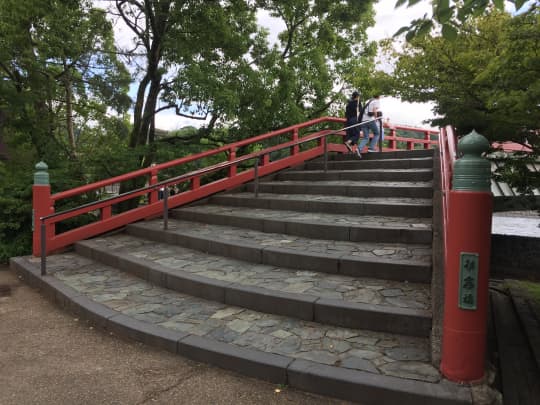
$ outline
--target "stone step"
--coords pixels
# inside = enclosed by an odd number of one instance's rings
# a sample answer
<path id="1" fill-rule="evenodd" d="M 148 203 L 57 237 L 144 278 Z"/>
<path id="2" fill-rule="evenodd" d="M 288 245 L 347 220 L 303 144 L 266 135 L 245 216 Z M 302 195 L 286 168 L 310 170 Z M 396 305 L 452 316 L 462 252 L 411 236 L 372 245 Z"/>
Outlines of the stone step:
<path id="1" fill-rule="evenodd" d="M 374 170 L 375 169 L 407 169 L 418 168 L 433 169 L 433 157 L 418 157 L 420 158 L 400 159 L 373 159 L 338 160 L 329 160 L 327 163 L 328 170 L 343 170 L 366 169 Z M 299 167 L 299 169 L 308 170 L 323 170 L 324 166 L 324 162 L 319 159 L 310 161 Z"/>
<path id="2" fill-rule="evenodd" d="M 337 275 L 258 264 L 199 252 L 179 246 L 162 243 L 125 234 L 117 234 L 76 243 L 76 252 L 84 256 L 138 276 L 162 287 L 199 297 L 255 310 L 333 325 L 418 336 L 428 337 L 431 329 L 430 300 L 430 288 L 428 284 L 408 283 Z"/>
<path id="3" fill-rule="evenodd" d="M 281 233 L 319 239 L 330 239 L 342 241 L 361 242 L 369 241 L 374 242 L 430 244 L 432 240 L 431 218 L 409 218 L 382 216 L 361 216 L 338 214 L 332 214 L 321 212 L 301 212 L 297 211 L 256 208 L 235 207 L 209 204 L 174 209 L 170 213 L 170 217 L 177 219 L 256 230 L 264 232 Z"/>
<path id="4" fill-rule="evenodd" d="M 436 149 L 418 149 L 412 150 L 386 151 L 382 153 L 377 152 L 375 153 L 363 153 L 363 160 L 386 160 L 401 159 L 406 160 L 416 158 L 429 157 L 433 157 L 434 153 L 438 153 Z M 346 160 L 358 161 L 359 160 L 355 154 L 341 153 L 334 154 L 329 154 L 329 160 L 341 161 Z"/>
<path id="5" fill-rule="evenodd" d="M 289 234 L 265 232 L 225 226 L 172 219 L 168 220 L 168 229 L 164 231 L 162 219 L 131 224 L 126 227 L 126 233 L 156 241 L 179 245 L 204 252 L 268 265 L 358 277 L 367 277 L 387 280 L 430 283 L 431 279 L 431 245 L 340 241 L 325 239 L 310 239 Z"/>
<path id="6" fill-rule="evenodd" d="M 275 180 L 282 181 L 345 181 L 390 181 L 397 182 L 401 181 L 412 182 L 426 182 L 432 180 L 433 174 L 433 169 L 416 168 L 414 169 L 400 169 L 390 170 L 386 169 L 368 170 L 336 170 L 324 172 L 323 170 L 291 170 L 280 172 L 275 176 Z"/>
<path id="7" fill-rule="evenodd" d="M 259 193 L 256 198 L 254 193 L 241 192 L 229 194 L 219 194 L 211 197 L 209 201 L 213 204 L 239 207 L 258 208 L 277 210 L 283 210 L 298 211 L 306 213 L 315 212 L 320 212 L 332 214 L 347 214 L 351 216 L 374 215 L 414 218 L 431 218 L 433 214 L 432 199 L 422 198 L 380 198 L 321 195 L 289 194 Z"/>
<path id="8" fill-rule="evenodd" d="M 30 257 L 11 259 L 11 265 L 23 278 L 61 306 L 96 325 L 118 335 L 134 339 L 198 361 L 206 362 L 250 376 L 264 379 L 274 383 L 354 401 L 361 399 L 363 404 L 399 403 L 403 405 L 424 403 L 449 405 L 471 403 L 470 389 L 442 379 L 437 369 L 431 365 L 429 339 L 325 325 L 283 316 L 273 315 L 194 297 L 160 287 L 139 278 L 73 253 L 63 253 L 47 257 L 49 276 L 39 277 L 39 259 Z"/>
<path id="9" fill-rule="evenodd" d="M 258 188 L 259 192 L 266 193 L 289 194 L 331 195 L 336 196 L 365 197 L 373 197 L 382 198 L 386 197 L 395 198 L 403 197 L 408 198 L 420 198 L 431 199 L 433 196 L 433 186 L 431 182 L 406 182 L 358 181 L 354 182 L 348 181 L 261 181 Z M 245 191 L 254 192 L 254 184 L 250 183 L 245 186 Z"/>

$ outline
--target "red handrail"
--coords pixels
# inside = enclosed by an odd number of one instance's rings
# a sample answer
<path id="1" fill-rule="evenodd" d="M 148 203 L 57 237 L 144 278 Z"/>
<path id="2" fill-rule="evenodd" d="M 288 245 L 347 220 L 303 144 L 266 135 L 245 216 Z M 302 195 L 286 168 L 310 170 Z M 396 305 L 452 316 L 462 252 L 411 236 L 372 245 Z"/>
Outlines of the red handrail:
<path id="1" fill-rule="evenodd" d="M 91 237 L 126 225 L 135 221 L 160 215 L 164 203 L 159 199 L 156 187 L 136 190 L 128 195 L 123 195 L 74 208 L 53 217 L 55 202 L 101 189 L 107 186 L 136 178 L 145 177 L 149 186 L 157 186 L 160 172 L 223 153 L 228 154 L 228 159 L 224 162 L 191 172 L 181 177 L 177 184 L 189 182 L 189 190 L 173 196 L 169 197 L 169 208 L 173 208 L 246 183 L 254 178 L 254 169 L 237 172 L 237 165 L 249 158 L 260 158 L 261 164 L 257 175 L 264 176 L 322 155 L 324 151 L 323 137 L 331 133 L 340 136 L 344 135 L 344 131 L 321 130 L 299 138 L 299 130 L 326 123 L 344 123 L 345 119 L 333 117 L 322 117 L 227 145 L 211 150 L 177 159 L 51 195 L 49 185 L 34 185 L 34 237 L 33 252 L 37 257 L 41 252 L 40 219 L 44 219 L 46 245 L 45 254 L 69 245 L 79 240 Z M 385 137 L 389 145 L 383 151 L 397 150 L 400 142 L 405 143 L 407 149 L 413 149 L 419 144 L 425 150 L 437 144 L 437 140 L 431 140 L 431 136 L 436 135 L 438 131 L 398 126 L 393 127 L 385 126 L 390 129 L 390 134 Z M 97 211 L 101 214 L 97 221 L 59 234 L 56 233 L 55 226 L 58 222 Z M 290 139 L 277 145 L 237 158 L 236 153 L 239 148 L 264 141 L 285 134 L 290 135 Z M 127 199 L 148 195 L 148 204 L 122 213 L 113 215 L 111 206 Z M 223 178 L 201 185 L 201 176 L 227 168 L 228 174 Z M 397 136 L 396 130 L 405 130 L 424 133 L 423 139 L 401 137 Z M 275 161 L 270 161 L 270 153 L 281 149 L 290 149 L 290 155 Z M 344 153 L 346 150 L 342 143 L 327 145 L 327 151 Z M 300 151 L 300 144 L 305 144 L 304 150 Z M 310 140 L 317 145 L 306 145 Z"/>

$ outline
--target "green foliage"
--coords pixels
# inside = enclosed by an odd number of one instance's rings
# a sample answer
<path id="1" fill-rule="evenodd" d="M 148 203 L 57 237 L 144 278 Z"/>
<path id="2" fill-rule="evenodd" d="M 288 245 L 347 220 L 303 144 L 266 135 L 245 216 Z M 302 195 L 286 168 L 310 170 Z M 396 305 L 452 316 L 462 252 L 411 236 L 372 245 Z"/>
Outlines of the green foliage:
<path id="1" fill-rule="evenodd" d="M 28 172 L 14 171 L 10 171 L 3 162 L 0 161 L 0 263 L 6 263 L 10 257 L 22 255 L 30 253 L 32 240 L 31 237 L 31 186 L 27 178 Z"/>
<path id="2" fill-rule="evenodd" d="M 449 0 L 431 0 L 432 8 L 432 15 L 430 16 L 426 13 L 423 18 L 417 19 L 412 21 L 409 26 L 402 27 L 393 35 L 396 37 L 406 33 L 406 40 L 410 41 L 416 38 L 421 38 L 433 33 L 436 28 L 439 28 L 442 35 L 446 40 L 452 41 L 457 39 L 457 33 L 460 27 L 470 19 L 487 14 L 494 10 L 501 11 L 505 11 L 505 3 L 512 3 L 518 11 L 523 7 L 527 0 L 468 0 L 453 2 L 451 4 Z M 412 7 L 421 0 L 396 0 L 395 9 L 403 6 Z M 534 12 L 538 6 L 538 2 L 531 2 L 526 10 L 521 12 Z"/>
<path id="3" fill-rule="evenodd" d="M 394 84 L 395 94 L 408 101 L 426 102 L 432 100 L 435 104 L 435 112 L 441 117 L 431 121 L 436 125 L 453 125 L 462 136 L 474 129 L 492 141 L 512 141 L 523 144 L 530 143 L 537 151 L 540 146 L 537 130 L 540 126 L 540 60 L 536 50 L 540 39 L 540 27 L 537 15 L 530 14 L 512 17 L 504 13 L 495 12 L 473 19 L 460 29 L 457 42 L 446 40 L 442 37 L 428 38 L 418 38 L 408 44 L 403 52 L 398 53 L 398 60 L 394 74 Z"/>
<path id="4" fill-rule="evenodd" d="M 525 165 L 538 157 L 540 150 L 540 58 L 538 51 L 540 40 L 540 14 L 528 13 L 513 17 L 503 12 L 495 11 L 475 18 L 469 18 L 458 31 L 456 41 L 440 36 L 432 38 L 418 37 L 407 44 L 403 51 L 396 53 L 398 58 L 394 75 L 394 93 L 407 101 L 425 102 L 432 101 L 435 105 L 434 111 L 439 117 L 431 121 L 437 126 L 450 125 L 455 127 L 459 135 L 465 135 L 474 129 L 492 142 L 510 141 L 531 146 L 534 152 L 527 158 L 519 157 L 506 163 L 503 170 L 495 175 L 523 193 L 532 194 L 534 188 L 540 188 L 540 179 L 537 173 L 530 172 Z"/>

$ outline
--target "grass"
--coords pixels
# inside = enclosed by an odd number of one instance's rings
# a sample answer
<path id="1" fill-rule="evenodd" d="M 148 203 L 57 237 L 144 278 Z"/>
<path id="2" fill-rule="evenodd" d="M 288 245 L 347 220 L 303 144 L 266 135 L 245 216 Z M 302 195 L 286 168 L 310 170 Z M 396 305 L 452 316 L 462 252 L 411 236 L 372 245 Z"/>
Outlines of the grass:
<path id="1" fill-rule="evenodd" d="M 530 298 L 535 300 L 536 301 L 540 302 L 540 282 L 523 281 L 519 281 L 517 284 L 522 288 L 526 290 Z"/>

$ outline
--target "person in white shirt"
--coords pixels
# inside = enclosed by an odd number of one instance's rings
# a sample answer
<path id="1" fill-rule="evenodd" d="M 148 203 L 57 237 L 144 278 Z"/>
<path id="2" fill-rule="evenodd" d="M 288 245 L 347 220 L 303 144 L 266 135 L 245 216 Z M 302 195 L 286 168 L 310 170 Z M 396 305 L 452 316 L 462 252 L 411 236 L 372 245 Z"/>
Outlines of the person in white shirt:
<path id="1" fill-rule="evenodd" d="M 370 129 L 373 133 L 373 136 L 370 143 L 369 142 L 368 152 L 376 152 L 380 134 L 380 120 L 375 120 L 375 118 L 379 118 L 383 115 L 380 109 L 380 95 L 375 95 L 373 99 L 368 100 L 364 109 L 364 113 L 361 119 L 363 121 L 371 121 L 362 126 L 362 131 L 364 136 L 358 146 L 358 154 L 362 151 L 366 144 L 370 141 L 369 136 Z"/>

